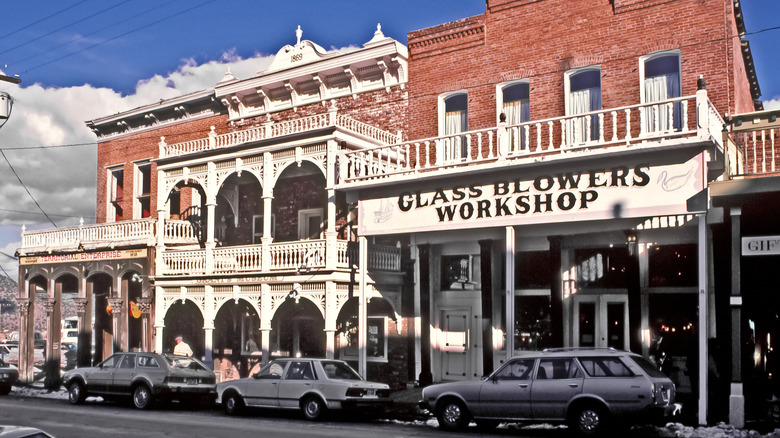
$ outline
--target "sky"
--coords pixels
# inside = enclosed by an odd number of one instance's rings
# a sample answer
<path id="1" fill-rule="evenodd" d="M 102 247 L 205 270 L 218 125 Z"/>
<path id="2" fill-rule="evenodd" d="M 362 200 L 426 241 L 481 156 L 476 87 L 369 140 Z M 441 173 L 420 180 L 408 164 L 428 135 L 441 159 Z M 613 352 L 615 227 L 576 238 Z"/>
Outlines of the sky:
<path id="1" fill-rule="evenodd" d="M 485 0 L 396 0 L 392 2 L 357 0 L 297 0 L 284 2 L 264 0 L 42 0 L 1 2 L 0 73 L 22 79 L 18 85 L 0 81 L 0 90 L 11 94 L 14 103 L 11 115 L 0 127 L 0 273 L 17 280 L 18 261 L 12 257 L 20 245 L 22 225 L 31 230 L 77 226 L 82 217 L 85 223 L 94 223 L 96 188 L 96 138 L 84 122 L 165 99 L 213 87 L 230 67 L 232 74 L 245 79 L 266 68 L 279 48 L 295 42 L 295 29 L 300 25 L 304 37 L 327 49 L 343 50 L 361 46 L 372 37 L 378 22 L 384 34 L 404 43 L 410 31 L 484 13 Z M 777 48 L 780 41 L 780 0 L 741 0 L 745 24 L 766 109 L 780 107 L 780 59 Z"/>

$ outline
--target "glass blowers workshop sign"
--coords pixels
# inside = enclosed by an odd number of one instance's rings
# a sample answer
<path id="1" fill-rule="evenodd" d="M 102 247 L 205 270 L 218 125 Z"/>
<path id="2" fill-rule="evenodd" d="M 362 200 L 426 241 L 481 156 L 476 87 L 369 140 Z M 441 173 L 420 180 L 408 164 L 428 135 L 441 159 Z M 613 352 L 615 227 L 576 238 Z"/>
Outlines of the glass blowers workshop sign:
<path id="1" fill-rule="evenodd" d="M 424 189 L 402 190 L 390 196 L 359 201 L 360 213 L 360 234 L 368 235 L 529 224 L 555 222 L 607 219 L 625 217 L 641 217 L 687 213 L 686 203 L 688 199 L 703 189 L 703 168 L 700 154 L 684 163 L 654 166 L 648 163 L 604 168 L 588 168 L 571 172 L 542 174 L 531 179 L 521 178 L 498 178 L 483 182 L 467 184 L 457 183 L 437 185 Z"/>

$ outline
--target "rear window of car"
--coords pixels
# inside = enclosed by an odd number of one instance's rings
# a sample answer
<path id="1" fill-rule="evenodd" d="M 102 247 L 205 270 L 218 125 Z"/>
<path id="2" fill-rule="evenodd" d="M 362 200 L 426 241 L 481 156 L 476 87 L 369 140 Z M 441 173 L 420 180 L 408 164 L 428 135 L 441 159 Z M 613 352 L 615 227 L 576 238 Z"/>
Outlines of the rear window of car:
<path id="1" fill-rule="evenodd" d="M 344 363 L 332 361 L 323 361 L 321 364 L 326 374 L 329 379 L 361 380 L 362 380 L 359 374 L 346 364 Z"/>
<path id="2" fill-rule="evenodd" d="M 187 357 L 183 357 L 165 356 L 165 358 L 168 363 L 172 368 L 177 369 L 207 370 L 207 368 L 196 360 Z"/>
<path id="3" fill-rule="evenodd" d="M 138 365 L 141 367 L 148 367 L 155 368 L 159 367 L 159 363 L 158 365 L 156 358 L 148 356 L 139 356 L 138 359 Z"/>
<path id="4" fill-rule="evenodd" d="M 630 377 L 635 375 L 618 357 L 580 357 L 579 360 L 587 374 L 592 377 Z"/>
<path id="5" fill-rule="evenodd" d="M 631 356 L 630 359 L 634 361 L 649 377 L 656 378 L 666 378 L 667 376 L 657 368 L 654 364 L 644 357 L 640 356 Z"/>

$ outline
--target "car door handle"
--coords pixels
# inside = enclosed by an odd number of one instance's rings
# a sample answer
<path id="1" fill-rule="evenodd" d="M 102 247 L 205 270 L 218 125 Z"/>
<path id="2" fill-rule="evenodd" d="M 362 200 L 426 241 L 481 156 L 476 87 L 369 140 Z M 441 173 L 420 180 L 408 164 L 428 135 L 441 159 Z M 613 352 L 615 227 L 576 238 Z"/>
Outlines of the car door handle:
<path id="1" fill-rule="evenodd" d="M 574 388 L 578 387 L 580 385 L 576 383 L 571 383 L 570 382 L 569 387 Z"/>
<path id="2" fill-rule="evenodd" d="M 528 386 L 528 384 L 526 383 L 525 383 L 518 384 L 518 387 L 523 388 L 527 388 Z"/>

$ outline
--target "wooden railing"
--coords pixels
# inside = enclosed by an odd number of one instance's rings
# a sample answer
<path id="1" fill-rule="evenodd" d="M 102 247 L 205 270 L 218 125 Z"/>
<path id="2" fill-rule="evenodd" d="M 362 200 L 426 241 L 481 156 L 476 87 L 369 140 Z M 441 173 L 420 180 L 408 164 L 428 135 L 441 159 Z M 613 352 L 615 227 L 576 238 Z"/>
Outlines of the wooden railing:
<path id="1" fill-rule="evenodd" d="M 733 142 L 729 148 L 730 172 L 730 177 L 771 175 L 780 173 L 780 128 L 769 128 L 757 130 L 732 132 L 731 137 Z"/>
<path id="2" fill-rule="evenodd" d="M 173 144 L 166 144 L 163 136 L 159 144 L 160 158 L 179 156 L 212 149 L 223 148 L 294 134 L 330 127 L 337 127 L 353 133 L 377 144 L 385 144 L 396 143 L 400 140 L 399 136 L 339 114 L 333 108 L 326 113 L 291 120 L 276 122 L 266 122 L 259 126 L 217 135 L 213 126 L 211 132 L 204 138 Z"/>
<path id="3" fill-rule="evenodd" d="M 510 160 L 531 161 L 574 153 L 585 154 L 615 146 L 629 146 L 637 144 L 665 144 L 682 139 L 697 141 L 711 141 L 722 147 L 721 130 L 724 122 L 702 90 L 697 95 L 677 98 L 655 103 L 629 106 L 596 111 L 574 116 L 559 117 L 511 125 L 502 124 L 493 128 L 470 131 L 439 137 L 416 140 L 368 149 L 340 152 L 339 184 L 366 182 L 376 183 L 393 176 L 401 176 L 432 171 L 445 171 L 470 165 Z"/>

